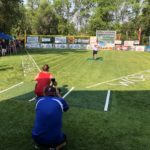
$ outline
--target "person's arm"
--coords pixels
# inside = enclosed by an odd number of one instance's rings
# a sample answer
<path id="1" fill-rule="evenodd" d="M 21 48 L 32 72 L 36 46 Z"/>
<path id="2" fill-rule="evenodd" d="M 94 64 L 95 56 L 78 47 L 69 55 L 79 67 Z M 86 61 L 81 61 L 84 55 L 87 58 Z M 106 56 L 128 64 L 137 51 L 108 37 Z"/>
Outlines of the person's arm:
<path id="1" fill-rule="evenodd" d="M 34 81 L 38 81 L 36 80 L 40 77 L 39 76 L 40 73 L 36 75 L 34 79 Z"/>
<path id="2" fill-rule="evenodd" d="M 52 79 L 55 77 L 50 73 L 49 74 L 49 78 Z"/>
<path id="3" fill-rule="evenodd" d="M 66 101 L 62 98 L 60 100 L 63 105 L 63 111 L 66 112 L 69 108 L 69 106 Z"/>

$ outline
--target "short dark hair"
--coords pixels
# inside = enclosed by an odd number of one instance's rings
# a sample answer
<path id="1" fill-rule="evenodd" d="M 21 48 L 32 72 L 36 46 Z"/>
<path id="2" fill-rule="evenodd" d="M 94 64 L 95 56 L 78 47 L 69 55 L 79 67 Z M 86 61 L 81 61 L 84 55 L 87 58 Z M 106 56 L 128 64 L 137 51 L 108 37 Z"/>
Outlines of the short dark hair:
<path id="1" fill-rule="evenodd" d="M 49 67 L 50 68 L 48 64 L 45 64 L 42 68 L 43 71 L 49 71 Z"/>
<path id="2" fill-rule="evenodd" d="M 43 92 L 44 96 L 56 96 L 57 94 L 56 88 L 52 86 L 47 86 L 44 90 Z"/>

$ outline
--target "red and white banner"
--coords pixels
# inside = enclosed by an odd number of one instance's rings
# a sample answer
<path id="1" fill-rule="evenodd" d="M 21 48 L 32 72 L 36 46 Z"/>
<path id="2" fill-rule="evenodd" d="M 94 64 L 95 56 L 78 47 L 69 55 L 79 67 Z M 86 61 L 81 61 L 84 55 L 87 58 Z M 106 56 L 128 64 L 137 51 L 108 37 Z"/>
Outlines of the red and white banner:
<path id="1" fill-rule="evenodd" d="M 134 41 L 124 41 L 124 46 L 132 46 L 130 47 L 134 46 Z"/>

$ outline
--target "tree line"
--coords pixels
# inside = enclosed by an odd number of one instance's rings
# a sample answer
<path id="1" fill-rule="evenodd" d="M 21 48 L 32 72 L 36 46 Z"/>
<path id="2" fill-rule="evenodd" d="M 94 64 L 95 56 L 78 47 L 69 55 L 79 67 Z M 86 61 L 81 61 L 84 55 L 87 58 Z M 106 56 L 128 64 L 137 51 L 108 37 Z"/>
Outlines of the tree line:
<path id="1" fill-rule="evenodd" d="M 122 40 L 136 40 L 138 36 L 140 30 L 142 34 L 142 42 L 145 43 L 147 42 L 150 35 L 150 0 L 89 0 L 28 0 L 26 6 L 23 2 L 23 0 L 14 0 L 8 1 L 4 0 L 0 0 L 0 31 L 17 35 L 23 35 L 26 29 L 27 34 L 58 35 L 95 35 L 96 30 L 116 30 Z"/>

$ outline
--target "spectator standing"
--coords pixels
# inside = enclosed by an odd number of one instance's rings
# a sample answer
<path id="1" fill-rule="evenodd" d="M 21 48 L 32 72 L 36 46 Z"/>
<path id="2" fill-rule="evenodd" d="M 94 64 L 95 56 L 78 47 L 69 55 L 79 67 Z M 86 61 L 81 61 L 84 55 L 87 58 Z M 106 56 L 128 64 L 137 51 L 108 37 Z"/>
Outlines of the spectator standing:
<path id="1" fill-rule="evenodd" d="M 1 44 L 2 46 L 2 56 L 6 55 L 6 51 L 7 53 L 6 48 L 6 43 L 4 39 Z"/>

